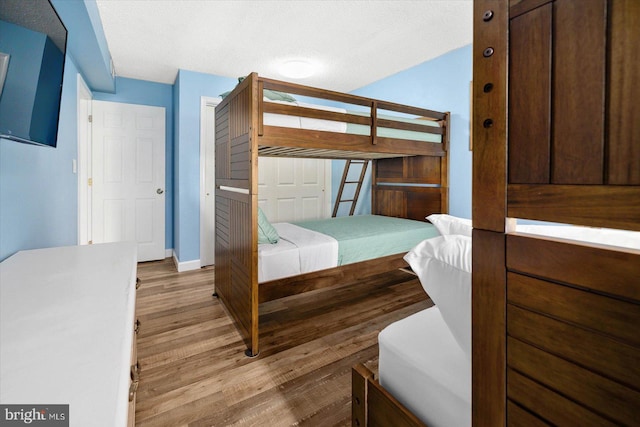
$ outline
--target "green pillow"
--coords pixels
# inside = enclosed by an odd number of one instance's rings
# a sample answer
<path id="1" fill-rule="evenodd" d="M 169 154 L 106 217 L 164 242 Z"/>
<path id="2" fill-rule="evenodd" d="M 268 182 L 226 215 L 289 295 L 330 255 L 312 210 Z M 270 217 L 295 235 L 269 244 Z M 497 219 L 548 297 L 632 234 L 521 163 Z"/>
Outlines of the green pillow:
<path id="1" fill-rule="evenodd" d="M 258 207 L 258 244 L 267 243 L 274 244 L 278 242 L 279 236 L 276 229 L 271 225 L 263 211 Z"/>

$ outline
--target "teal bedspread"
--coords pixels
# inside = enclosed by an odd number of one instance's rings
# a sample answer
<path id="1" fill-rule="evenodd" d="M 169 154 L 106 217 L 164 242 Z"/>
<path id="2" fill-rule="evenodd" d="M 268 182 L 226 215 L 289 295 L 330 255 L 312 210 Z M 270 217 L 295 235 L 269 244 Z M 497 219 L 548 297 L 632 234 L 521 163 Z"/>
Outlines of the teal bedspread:
<path id="1" fill-rule="evenodd" d="M 337 240 L 339 244 L 338 265 L 342 265 L 409 251 L 417 244 L 423 240 L 440 235 L 435 227 L 430 223 L 399 218 L 374 215 L 362 215 L 296 222 L 296 225 L 331 236 Z"/>

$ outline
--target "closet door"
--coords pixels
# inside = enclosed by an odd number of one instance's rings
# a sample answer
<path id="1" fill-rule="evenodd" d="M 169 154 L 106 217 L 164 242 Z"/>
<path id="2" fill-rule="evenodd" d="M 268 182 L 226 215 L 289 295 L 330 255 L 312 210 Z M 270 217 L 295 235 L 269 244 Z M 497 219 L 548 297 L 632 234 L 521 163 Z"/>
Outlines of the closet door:
<path id="1" fill-rule="evenodd" d="M 271 222 L 290 222 L 311 219 L 326 218 L 330 216 L 331 182 L 331 160 L 269 157 L 259 157 L 258 203 Z"/>

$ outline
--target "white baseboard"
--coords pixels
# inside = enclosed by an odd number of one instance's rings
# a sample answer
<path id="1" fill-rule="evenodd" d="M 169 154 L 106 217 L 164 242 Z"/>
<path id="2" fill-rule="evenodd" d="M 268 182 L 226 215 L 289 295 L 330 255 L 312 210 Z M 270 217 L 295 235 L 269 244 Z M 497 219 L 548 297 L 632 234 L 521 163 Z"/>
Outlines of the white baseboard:
<path id="1" fill-rule="evenodd" d="M 165 258 L 171 258 L 173 255 L 173 249 L 165 249 Z"/>
<path id="2" fill-rule="evenodd" d="M 201 268 L 200 261 L 200 259 L 183 262 L 179 262 L 177 257 L 175 251 L 173 251 L 173 256 L 174 264 L 175 264 L 178 271 L 178 272 L 182 272 L 200 269 Z"/>

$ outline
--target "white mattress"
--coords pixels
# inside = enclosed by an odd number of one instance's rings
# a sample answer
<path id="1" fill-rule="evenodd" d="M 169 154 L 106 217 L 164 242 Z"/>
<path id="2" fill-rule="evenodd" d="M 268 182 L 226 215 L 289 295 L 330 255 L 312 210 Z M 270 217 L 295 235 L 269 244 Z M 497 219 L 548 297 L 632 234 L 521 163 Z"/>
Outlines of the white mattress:
<path id="1" fill-rule="evenodd" d="M 379 335 L 379 376 L 381 385 L 424 422 L 431 427 L 463 427 L 471 426 L 471 361 L 467 358 L 447 327 L 437 307 L 434 306 L 387 326 Z"/>
<path id="2" fill-rule="evenodd" d="M 258 279 L 259 283 L 297 275 L 329 268 L 336 267 L 338 260 L 338 242 L 332 237 L 288 223 L 273 223 L 274 227 L 277 231 L 280 238 L 277 244 L 258 244 Z"/>

